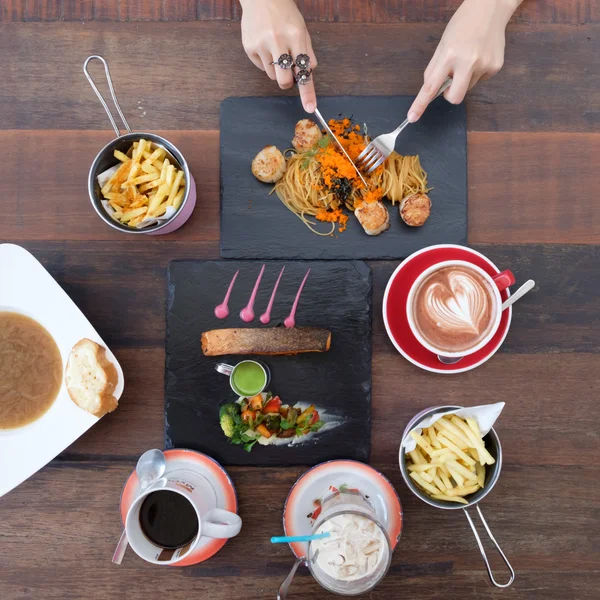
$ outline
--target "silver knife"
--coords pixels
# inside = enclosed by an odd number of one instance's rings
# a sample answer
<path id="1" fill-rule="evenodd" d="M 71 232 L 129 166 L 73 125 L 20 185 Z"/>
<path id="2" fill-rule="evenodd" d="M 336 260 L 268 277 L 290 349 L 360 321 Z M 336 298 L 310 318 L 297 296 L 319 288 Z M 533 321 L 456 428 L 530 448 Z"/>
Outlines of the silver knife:
<path id="1" fill-rule="evenodd" d="M 336 143 L 342 151 L 354 168 L 356 172 L 365 186 L 365 189 L 369 189 L 367 183 L 358 169 L 338 139 L 334 134 L 329 126 L 317 108 L 314 113 L 320 122 L 323 128 L 327 131 L 329 135 Z"/>

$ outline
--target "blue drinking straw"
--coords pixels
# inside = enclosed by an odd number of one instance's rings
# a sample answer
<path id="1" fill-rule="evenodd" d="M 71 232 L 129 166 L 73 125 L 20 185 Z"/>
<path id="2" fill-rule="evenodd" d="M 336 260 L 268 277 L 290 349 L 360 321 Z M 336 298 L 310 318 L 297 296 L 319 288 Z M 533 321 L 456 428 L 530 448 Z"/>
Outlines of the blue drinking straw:
<path id="1" fill-rule="evenodd" d="M 271 543 L 284 543 L 303 542 L 307 542 L 326 538 L 330 536 L 329 532 L 324 533 L 302 536 L 279 536 L 271 537 Z"/>

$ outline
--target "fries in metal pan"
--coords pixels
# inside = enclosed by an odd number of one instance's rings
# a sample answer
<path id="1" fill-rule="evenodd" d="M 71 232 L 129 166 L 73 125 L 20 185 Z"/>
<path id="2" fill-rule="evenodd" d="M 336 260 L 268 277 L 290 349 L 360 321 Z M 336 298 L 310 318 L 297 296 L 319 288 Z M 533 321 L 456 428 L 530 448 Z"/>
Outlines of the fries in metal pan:
<path id="1" fill-rule="evenodd" d="M 421 435 L 413 431 L 409 433 L 416 443 L 416 448 L 406 454 L 407 468 L 411 478 L 418 487 L 434 499 L 469 504 L 465 497 L 483 488 L 485 484 L 486 465 L 493 465 L 496 461 L 487 450 L 476 422 L 472 419 L 463 419 L 453 415 L 446 415 L 429 427 L 422 430 Z"/>
<path id="2" fill-rule="evenodd" d="M 141 139 L 134 143 L 126 154 L 116 149 L 113 156 L 120 162 L 120 166 L 108 181 L 101 189 L 102 196 L 109 204 L 114 211 L 112 218 L 129 227 L 135 227 L 145 219 L 159 217 L 165 214 L 168 206 L 178 209 L 184 196 L 186 183 L 184 172 L 175 165 L 171 163 L 163 148 L 157 147 L 147 140 Z"/>

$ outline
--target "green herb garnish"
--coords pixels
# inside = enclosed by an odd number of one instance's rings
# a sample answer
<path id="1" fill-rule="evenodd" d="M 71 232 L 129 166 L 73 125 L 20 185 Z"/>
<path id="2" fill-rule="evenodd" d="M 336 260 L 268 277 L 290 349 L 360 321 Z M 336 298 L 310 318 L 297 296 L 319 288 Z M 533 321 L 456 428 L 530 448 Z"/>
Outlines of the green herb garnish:
<path id="1" fill-rule="evenodd" d="M 328 146 L 331 140 L 329 134 L 325 135 L 325 136 L 318 140 L 317 144 L 320 148 L 324 148 Z"/>
<path id="2" fill-rule="evenodd" d="M 253 447 L 257 442 L 259 440 L 255 439 L 251 442 L 245 443 L 243 446 L 244 450 L 247 452 L 251 452 L 251 451 Z"/>

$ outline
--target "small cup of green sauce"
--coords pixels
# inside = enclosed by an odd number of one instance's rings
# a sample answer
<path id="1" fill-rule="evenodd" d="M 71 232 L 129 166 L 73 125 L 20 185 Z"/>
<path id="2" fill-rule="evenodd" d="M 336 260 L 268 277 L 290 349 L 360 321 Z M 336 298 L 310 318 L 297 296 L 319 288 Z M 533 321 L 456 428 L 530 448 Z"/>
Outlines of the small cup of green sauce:
<path id="1" fill-rule="evenodd" d="M 264 391 L 268 384 L 270 379 L 270 374 L 266 366 L 256 361 L 250 360 L 245 360 L 234 366 L 223 363 L 218 363 L 215 370 L 229 377 L 231 388 L 238 396 L 245 397 L 251 397 Z"/>

